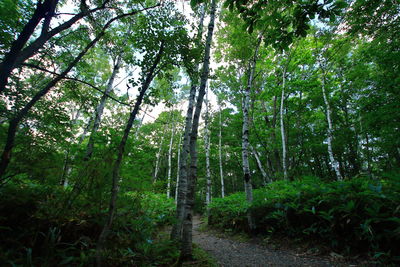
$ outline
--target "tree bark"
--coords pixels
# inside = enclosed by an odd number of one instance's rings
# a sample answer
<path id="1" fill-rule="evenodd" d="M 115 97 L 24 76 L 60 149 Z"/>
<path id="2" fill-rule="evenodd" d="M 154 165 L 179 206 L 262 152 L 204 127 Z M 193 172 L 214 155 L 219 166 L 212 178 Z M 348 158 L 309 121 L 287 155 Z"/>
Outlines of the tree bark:
<path id="1" fill-rule="evenodd" d="M 117 158 L 114 163 L 112 174 L 112 179 L 111 196 L 109 204 L 108 215 L 105 223 L 101 233 L 99 236 L 96 249 L 96 260 L 97 266 L 101 266 L 101 255 L 104 245 L 106 239 L 111 228 L 114 217 L 116 210 L 116 202 L 118 194 L 119 188 L 119 173 L 125 149 L 125 147 L 130 131 L 146 92 L 150 85 L 150 84 L 154 77 L 157 67 L 161 60 L 164 50 L 164 41 L 162 41 L 159 49 L 154 61 L 147 74 L 134 107 L 130 114 L 127 124 L 125 128 L 123 136 L 120 143 L 118 147 L 118 151 Z"/>
<path id="2" fill-rule="evenodd" d="M 192 223 L 195 192 L 195 187 L 197 179 L 197 152 L 196 148 L 200 115 L 204 98 L 207 81 L 208 80 L 210 59 L 211 45 L 213 35 L 216 9 L 216 0 L 212 0 L 210 14 L 210 22 L 209 22 L 204 55 L 203 67 L 200 79 L 199 91 L 196 103 L 196 107 L 193 118 L 192 128 L 190 136 L 190 171 L 187 183 L 187 192 L 185 206 L 185 212 L 182 233 L 182 238 L 181 259 L 192 259 Z"/>
<path id="3" fill-rule="evenodd" d="M 211 180 L 210 161 L 210 142 L 209 121 L 209 107 L 208 94 L 208 90 L 207 90 L 206 94 L 206 98 L 205 105 L 206 103 L 205 123 L 204 144 L 205 144 L 206 164 L 206 204 L 208 210 L 208 206 L 211 202 L 211 188 L 212 184 Z"/>
<path id="4" fill-rule="evenodd" d="M 119 71 L 121 63 L 121 56 L 117 56 L 117 58 L 114 65 L 112 73 L 108 81 L 106 89 L 100 100 L 99 104 L 96 108 L 94 116 L 94 121 L 93 125 L 87 146 L 86 151 L 84 158 L 84 161 L 88 161 L 92 157 L 94 145 L 94 142 L 95 136 L 99 128 L 101 122 L 102 116 L 105 106 L 107 99 L 107 95 L 109 95 L 113 89 L 113 86 L 115 78 Z"/>
<path id="5" fill-rule="evenodd" d="M 244 91 L 244 96 L 242 104 L 243 119 L 242 130 L 242 162 L 244 178 L 244 183 L 246 198 L 247 202 L 252 203 L 253 199 L 251 176 L 249 162 L 249 114 L 250 98 L 250 94 L 252 86 L 258 53 L 259 47 L 261 43 L 261 35 L 258 39 L 254 54 L 252 59 L 249 65 L 247 85 Z M 252 215 L 250 211 L 248 211 L 247 214 L 248 223 L 250 231 L 255 230 L 256 226 Z"/>
<path id="6" fill-rule="evenodd" d="M 175 125 L 174 116 L 172 115 L 173 126 L 171 131 L 171 135 L 169 144 L 168 157 L 168 166 L 167 191 L 167 197 L 170 198 L 171 194 L 171 182 L 172 156 L 172 148 L 175 131 Z"/>
<path id="7" fill-rule="evenodd" d="M 260 160 L 259 155 L 256 149 L 251 145 L 249 145 L 250 149 L 252 150 L 252 154 L 253 154 L 256 160 L 257 164 L 258 167 L 262 174 L 263 180 L 263 184 L 264 186 L 269 183 L 271 182 L 271 178 L 268 175 L 264 169 Z"/>
<path id="8" fill-rule="evenodd" d="M 335 172 L 337 180 L 341 181 L 342 180 L 343 180 L 342 176 L 340 172 L 339 165 L 338 161 L 336 160 L 334 156 L 332 147 L 333 135 L 333 127 L 331 117 L 331 110 L 327 95 L 325 85 L 326 87 L 325 73 L 323 73 L 322 76 L 322 90 L 324 101 L 326 108 L 326 116 L 328 124 L 328 139 L 327 137 L 328 145 L 328 151 L 330 162 Z"/>
<path id="9" fill-rule="evenodd" d="M 225 196 L 225 192 L 224 177 L 223 173 L 222 154 L 222 110 L 220 105 L 219 108 L 219 166 L 220 174 L 221 192 L 221 197 L 224 198 Z"/>
<path id="10" fill-rule="evenodd" d="M 284 105 L 285 91 L 286 67 L 283 71 L 282 78 L 282 91 L 281 95 L 280 114 L 280 127 L 281 131 L 282 149 L 282 165 L 284 177 L 285 180 L 288 180 L 287 165 L 287 155 L 285 131 L 284 122 Z"/>
<path id="11" fill-rule="evenodd" d="M 156 155 L 156 163 L 154 172 L 153 177 L 153 182 L 154 184 L 157 180 L 157 177 L 159 169 L 160 160 L 163 146 L 165 136 L 166 128 L 167 130 L 167 125 L 164 125 L 163 134 L 162 132 L 161 140 L 160 144 L 159 149 Z"/>
<path id="12" fill-rule="evenodd" d="M 198 83 L 197 75 L 191 78 L 191 87 L 189 95 L 188 107 L 186 116 L 185 121 L 185 125 L 183 137 L 183 141 L 180 160 L 179 171 L 179 178 L 177 199 L 176 222 L 173 226 L 171 232 L 171 239 L 176 240 L 181 240 L 182 234 L 182 230 L 183 222 L 185 214 L 185 206 L 187 190 L 188 170 L 187 162 L 189 153 L 190 134 L 192 126 L 193 109 L 195 100 L 196 91 Z M 198 33 L 197 32 L 198 45 L 200 45 L 200 41 L 202 36 L 203 30 L 203 26 L 205 14 L 205 6 L 203 8 L 200 19 Z M 199 66 L 197 65 L 194 72 L 197 73 Z"/>
<path id="13" fill-rule="evenodd" d="M 180 180 L 180 166 L 181 148 L 181 144 L 183 136 L 183 134 L 179 139 L 179 143 L 177 149 L 178 150 L 177 155 L 177 173 L 175 189 L 175 203 L 177 203 L 178 193 L 178 187 Z"/>

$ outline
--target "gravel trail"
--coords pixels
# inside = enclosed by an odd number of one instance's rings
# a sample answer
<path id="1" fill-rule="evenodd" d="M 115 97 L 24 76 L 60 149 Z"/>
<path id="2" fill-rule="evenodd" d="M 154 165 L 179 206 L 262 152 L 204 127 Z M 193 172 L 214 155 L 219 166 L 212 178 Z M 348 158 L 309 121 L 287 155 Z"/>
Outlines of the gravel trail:
<path id="1" fill-rule="evenodd" d="M 295 252 L 280 250 L 272 250 L 259 245 L 245 242 L 241 242 L 223 238 L 216 237 L 209 233 L 198 231 L 199 227 L 202 223 L 199 217 L 195 216 L 193 223 L 193 242 L 213 256 L 218 262 L 220 266 L 227 267 L 248 267 L 281 266 L 290 267 L 305 266 L 319 267 L 332 266 L 339 266 L 329 261 L 330 260 L 314 257 L 308 257 L 296 255 Z"/>

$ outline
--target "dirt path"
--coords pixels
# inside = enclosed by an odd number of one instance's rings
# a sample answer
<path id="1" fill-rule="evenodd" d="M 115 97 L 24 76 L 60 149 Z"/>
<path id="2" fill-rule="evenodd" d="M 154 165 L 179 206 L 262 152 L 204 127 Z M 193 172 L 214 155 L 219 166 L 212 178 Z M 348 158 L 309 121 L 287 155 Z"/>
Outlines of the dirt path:
<path id="1" fill-rule="evenodd" d="M 196 216 L 194 219 L 193 230 L 193 242 L 213 256 L 221 266 L 228 267 L 251 267 L 255 266 L 259 267 L 264 266 L 290 266 L 294 267 L 301 266 L 322 266 L 339 266 L 328 260 L 314 257 L 297 256 L 295 252 L 269 249 L 262 246 L 250 243 L 236 241 L 228 239 L 216 237 L 209 233 L 205 232 L 201 232 L 198 230 L 201 224 L 200 218 Z"/>

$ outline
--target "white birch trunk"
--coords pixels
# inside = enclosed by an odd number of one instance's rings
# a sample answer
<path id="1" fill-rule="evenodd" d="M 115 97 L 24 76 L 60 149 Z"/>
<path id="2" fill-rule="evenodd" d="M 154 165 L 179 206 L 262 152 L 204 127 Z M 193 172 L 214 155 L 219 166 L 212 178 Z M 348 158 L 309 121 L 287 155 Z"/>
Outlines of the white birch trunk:
<path id="1" fill-rule="evenodd" d="M 284 176 L 285 181 L 286 180 L 288 179 L 287 168 L 287 156 L 286 141 L 284 123 L 284 108 L 285 88 L 286 68 L 283 72 L 282 79 L 282 91 L 281 96 L 280 115 L 280 126 L 281 130 L 282 150 L 282 164 Z"/>
<path id="2" fill-rule="evenodd" d="M 212 184 L 211 181 L 210 160 L 210 141 L 209 122 L 208 123 L 209 117 L 209 109 L 208 92 L 208 88 L 206 94 L 206 99 L 205 104 L 206 104 L 205 125 L 205 130 L 204 139 L 205 143 L 206 163 L 206 177 L 207 181 L 206 186 L 206 205 L 208 208 L 208 206 L 211 202 L 211 188 Z"/>
<path id="3" fill-rule="evenodd" d="M 219 145 L 219 168 L 220 172 L 221 190 L 221 197 L 224 198 L 225 196 L 224 177 L 223 173 L 222 154 L 222 113 L 221 106 L 219 106 Z"/>
<path id="4" fill-rule="evenodd" d="M 260 36 L 257 43 L 254 54 L 253 58 L 249 65 L 249 71 L 246 89 L 245 88 L 242 108 L 243 114 L 242 137 L 242 161 L 244 177 L 244 183 L 246 198 L 247 202 L 252 203 L 253 201 L 253 196 L 251 180 L 251 176 L 249 162 L 249 118 L 250 98 L 250 94 L 252 86 L 258 53 L 258 51 L 261 41 L 261 36 Z M 253 216 L 252 216 L 251 212 L 248 212 L 247 217 L 250 230 L 253 231 L 256 227 Z"/>
<path id="5" fill-rule="evenodd" d="M 172 150 L 173 140 L 175 132 L 175 122 L 173 117 L 173 126 L 171 132 L 168 155 L 168 170 L 167 187 L 167 197 L 170 198 L 171 192 L 171 180 L 172 156 Z"/>
<path id="6" fill-rule="evenodd" d="M 252 150 L 252 154 L 253 154 L 256 160 L 257 164 L 258 167 L 262 174 L 263 180 L 263 185 L 265 186 L 266 184 L 271 182 L 271 180 L 270 178 L 263 167 L 259 157 L 259 155 L 255 148 L 251 145 L 249 145 L 250 149 Z"/>
<path id="7" fill-rule="evenodd" d="M 192 258 L 192 241 L 193 211 L 195 195 L 195 189 L 197 178 L 197 139 L 200 115 L 204 98 L 206 86 L 209 74 L 211 44 L 213 35 L 216 9 L 216 0 L 212 0 L 210 8 L 210 20 L 206 40 L 204 54 L 203 68 L 201 73 L 199 91 L 196 103 L 196 107 L 193 118 L 192 127 L 190 138 L 190 172 L 187 181 L 187 189 L 184 219 L 182 231 L 182 241 L 181 256 L 183 260 Z"/>
<path id="8" fill-rule="evenodd" d="M 95 111 L 94 120 L 94 121 L 91 133 L 87 147 L 84 159 L 86 161 L 90 159 L 93 153 L 94 144 L 94 140 L 96 133 L 99 128 L 101 122 L 102 116 L 105 106 L 108 95 L 110 94 L 113 88 L 113 84 L 116 76 L 118 74 L 121 63 L 121 56 L 118 56 L 111 75 L 107 84 L 106 90 L 101 98 L 99 103 Z"/>
<path id="9" fill-rule="evenodd" d="M 189 95 L 188 107 L 186 116 L 185 121 L 185 127 L 183 137 L 183 143 L 180 158 L 179 173 L 180 171 L 179 178 L 177 199 L 176 218 L 177 218 L 176 222 L 173 226 L 171 232 L 171 239 L 176 240 L 182 240 L 183 224 L 185 213 L 186 198 L 188 187 L 188 168 L 187 161 L 189 153 L 190 134 L 192 127 L 193 107 L 194 107 L 196 91 L 198 83 L 197 78 L 191 76 L 191 87 Z M 205 14 L 205 8 L 203 4 L 203 6 L 197 36 L 198 42 L 199 40 L 198 46 L 199 45 L 202 37 L 203 29 L 203 25 Z M 196 70 L 200 67 L 197 65 Z"/>
<path id="10" fill-rule="evenodd" d="M 322 91 L 324 100 L 326 107 L 326 116 L 328 124 L 328 134 L 327 138 L 328 144 L 328 152 L 330 161 L 333 168 L 336 174 L 336 176 L 337 180 L 341 181 L 343 179 L 341 173 L 340 174 L 339 164 L 337 160 L 334 157 L 332 146 L 333 136 L 333 127 L 331 117 L 331 110 L 327 94 L 326 95 L 325 73 L 323 73 L 322 82 Z"/>
<path id="11" fill-rule="evenodd" d="M 181 142 L 183 137 L 182 135 L 179 139 L 179 143 L 177 148 L 178 152 L 177 157 L 177 174 L 176 178 L 175 193 L 175 203 L 177 203 L 178 193 L 178 187 L 180 179 L 180 168 L 179 170 L 180 162 L 181 146 Z"/>
<path id="12" fill-rule="evenodd" d="M 159 165 L 162 151 L 163 144 L 164 142 L 165 132 L 167 128 L 165 124 L 161 138 L 161 140 L 160 144 L 159 149 L 156 155 L 156 163 L 154 172 L 153 177 L 153 183 L 155 183 L 156 182 L 159 169 Z"/>

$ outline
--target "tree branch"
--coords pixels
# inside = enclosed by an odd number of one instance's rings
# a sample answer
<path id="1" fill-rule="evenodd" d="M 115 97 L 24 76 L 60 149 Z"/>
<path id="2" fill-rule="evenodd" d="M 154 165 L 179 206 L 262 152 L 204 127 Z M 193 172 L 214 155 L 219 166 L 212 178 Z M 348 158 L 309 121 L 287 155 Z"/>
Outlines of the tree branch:
<path id="1" fill-rule="evenodd" d="M 62 79 L 75 81 L 86 85 L 106 96 L 111 99 L 118 103 L 126 106 L 133 107 L 133 106 L 127 103 L 121 101 L 106 93 L 98 87 L 97 87 L 94 85 L 85 81 L 81 80 L 77 78 L 65 76 L 65 77 Z M 41 71 L 49 73 L 53 75 L 60 76 L 61 74 L 51 71 L 39 66 L 33 64 L 27 63 L 23 63 L 22 66 L 24 66 L 37 69 Z"/>

